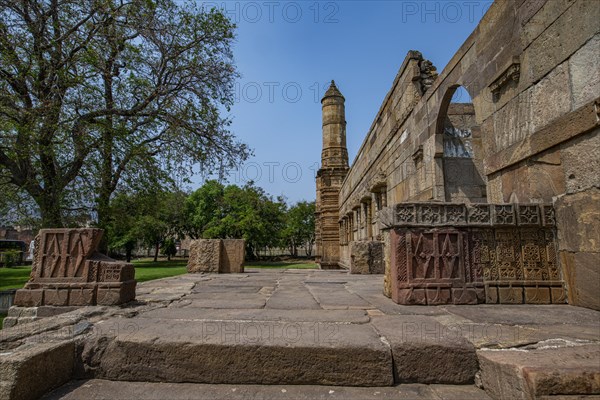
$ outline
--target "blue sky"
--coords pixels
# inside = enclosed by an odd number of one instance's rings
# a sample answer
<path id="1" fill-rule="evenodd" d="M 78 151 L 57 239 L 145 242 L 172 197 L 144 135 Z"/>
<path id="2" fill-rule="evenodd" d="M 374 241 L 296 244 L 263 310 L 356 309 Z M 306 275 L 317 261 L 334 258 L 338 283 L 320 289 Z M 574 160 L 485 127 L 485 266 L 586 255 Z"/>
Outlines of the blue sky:
<path id="1" fill-rule="evenodd" d="M 441 71 L 456 51 L 473 30 L 489 6 L 491 1 L 296 1 L 217 1 L 203 3 L 219 6 L 238 24 L 234 55 L 241 77 L 236 88 L 236 102 L 229 115 L 233 120 L 232 131 L 253 149 L 255 155 L 237 171 L 231 171 L 229 182 L 242 185 L 251 178 L 273 196 L 284 195 L 289 203 L 315 199 L 315 173 L 320 162 L 321 144 L 321 97 L 333 78 L 346 99 L 347 140 L 350 162 L 354 158 L 408 50 L 418 50 Z M 193 178 L 195 188 L 202 183 L 202 175 Z"/>

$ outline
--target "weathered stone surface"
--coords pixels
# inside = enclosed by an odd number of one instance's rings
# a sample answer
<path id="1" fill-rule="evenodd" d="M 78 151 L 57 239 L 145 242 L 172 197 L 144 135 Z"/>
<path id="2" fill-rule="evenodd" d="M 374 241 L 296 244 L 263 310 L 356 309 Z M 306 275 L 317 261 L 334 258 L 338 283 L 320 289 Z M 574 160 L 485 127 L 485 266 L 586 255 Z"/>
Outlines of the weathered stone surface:
<path id="1" fill-rule="evenodd" d="M 566 181 L 566 193 L 574 193 L 595 187 L 600 187 L 600 174 L 591 173 L 591 171 L 600 171 L 600 157 L 597 156 L 600 154 L 600 127 L 584 135 L 579 136 L 563 146 L 560 152 L 564 171 L 564 178 Z"/>
<path id="2" fill-rule="evenodd" d="M 446 327 L 431 317 L 381 316 L 383 317 L 373 317 L 372 323 L 378 331 L 391 344 L 394 361 L 394 372 L 397 383 L 422 383 L 435 384 L 439 383 L 456 384 L 464 384 L 473 383 L 478 369 L 477 358 L 474 346 L 461 336 L 456 334 Z"/>
<path id="3" fill-rule="evenodd" d="M 352 242 L 351 247 L 351 258 L 350 273 L 355 274 L 384 274 L 383 246 L 383 242 L 379 241 L 359 241 L 357 242 Z"/>
<path id="4" fill-rule="evenodd" d="M 54 343 L 32 343 L 26 348 L 20 348 L 0 352 L 0 398 L 12 400 L 35 400 L 47 392 L 67 382 L 72 378 L 75 356 L 75 347 L 72 341 Z"/>
<path id="5" fill-rule="evenodd" d="M 531 399 L 541 396 L 572 395 L 583 395 L 600 394 L 600 349 L 597 344 L 583 345 L 561 341 L 549 341 L 545 343 L 540 343 L 530 348 L 511 350 L 494 351 L 490 350 L 481 350 L 477 351 L 481 372 L 481 382 L 486 391 L 494 398 Z"/>
<path id="6" fill-rule="evenodd" d="M 385 250 L 391 248 L 391 235 L 389 230 L 385 230 L 383 233 L 384 243 L 384 250 L 383 248 L 384 256 L 384 277 L 383 294 L 387 297 L 391 297 L 391 267 L 392 269 L 391 260 L 391 252 Z"/>
<path id="7" fill-rule="evenodd" d="M 221 240 L 217 239 L 216 240 L 210 239 L 193 240 L 190 245 L 190 253 L 187 266 L 188 273 L 198 273 L 202 272 L 213 273 L 218 273 L 221 261 L 221 253 L 222 247 Z"/>
<path id="8" fill-rule="evenodd" d="M 600 311 L 600 253 L 587 252 L 573 253 L 566 251 L 561 251 L 560 256 L 561 262 L 565 271 L 565 278 L 567 282 L 569 303 L 574 305 L 592 308 Z"/>
<path id="9" fill-rule="evenodd" d="M 362 298 L 347 290 L 343 282 L 339 283 L 335 282 L 308 282 L 307 286 L 310 292 L 314 297 L 322 308 L 327 309 L 365 309 L 372 308 L 370 304 Z"/>
<path id="10" fill-rule="evenodd" d="M 393 384 L 391 352 L 370 326 L 353 324 L 303 323 L 216 321 L 164 321 L 138 318 L 131 321 L 135 327 L 135 332 L 118 332 L 113 340 L 105 341 L 99 336 L 95 342 L 88 342 L 83 353 L 84 364 L 94 368 L 94 376 L 102 379 L 158 382 L 232 383 L 239 384 L 309 384 L 367 386 L 387 386 Z M 111 319 L 95 325 L 95 329 L 102 331 L 111 324 Z"/>
<path id="11" fill-rule="evenodd" d="M 167 398 L 173 400 L 187 400 L 191 399 L 202 400 L 227 399 L 232 400 L 260 399 L 281 400 L 345 399 L 350 400 L 386 399 L 395 400 L 491 400 L 483 391 L 473 386 L 445 385 L 420 385 L 416 384 L 400 385 L 393 387 L 375 387 L 371 388 L 328 386 L 318 386 L 304 385 L 300 386 L 282 385 L 218 385 L 182 383 L 178 384 L 139 382 L 117 382 L 101 380 L 88 380 L 86 381 L 73 381 L 50 394 L 43 400 L 76 400 L 85 399 L 96 400 L 112 398 L 143 398 L 143 400 L 163 400 Z"/>
<path id="12" fill-rule="evenodd" d="M 278 285 L 278 286 L 268 300 L 266 304 L 265 308 L 270 309 L 285 309 L 289 310 L 310 309 L 321 309 L 321 307 L 310 292 L 305 286 L 289 285 Z"/>
<path id="13" fill-rule="evenodd" d="M 569 81 L 569 76 L 568 63 L 563 63 L 557 67 L 547 76 L 534 86 L 531 99 L 532 115 L 532 131 L 536 131 L 548 124 L 553 120 L 565 114 L 571 110 L 571 95 Z"/>
<path id="14" fill-rule="evenodd" d="M 558 244 L 560 251 L 560 259 L 568 289 L 569 303 L 600 310 L 600 254 L 598 250 L 600 245 L 600 210 L 598 206 L 600 202 L 600 190 L 594 187 L 582 192 L 562 196 L 556 200 L 556 215 L 558 227 Z"/>
<path id="15" fill-rule="evenodd" d="M 245 241 L 242 239 L 201 239 L 190 241 L 190 253 L 187 266 L 188 273 L 244 273 L 245 247 Z"/>
<path id="16" fill-rule="evenodd" d="M 219 272 L 224 273 L 244 273 L 245 251 L 245 241 L 242 239 L 225 239 L 222 241 L 223 247 L 221 255 L 221 263 Z"/>
<path id="17" fill-rule="evenodd" d="M 597 98 L 600 92 L 600 34 L 596 34 L 570 58 L 569 64 L 573 99 L 573 109 L 576 109 Z"/>
<path id="18" fill-rule="evenodd" d="M 600 232 L 597 228 L 600 224 L 600 211 L 598 207 L 600 203 L 600 189 L 591 187 L 588 191 L 562 196 L 555 201 L 555 206 L 558 229 L 558 233 L 559 249 L 574 252 L 597 252 L 600 247 Z"/>
<path id="19" fill-rule="evenodd" d="M 96 251 L 104 232 L 99 229 L 87 228 L 83 229 L 42 229 L 36 239 L 31 277 L 23 289 L 16 291 L 14 306 L 30 307 L 49 306 L 116 305 L 126 303 L 135 299 L 135 270 L 133 265 L 114 260 Z"/>

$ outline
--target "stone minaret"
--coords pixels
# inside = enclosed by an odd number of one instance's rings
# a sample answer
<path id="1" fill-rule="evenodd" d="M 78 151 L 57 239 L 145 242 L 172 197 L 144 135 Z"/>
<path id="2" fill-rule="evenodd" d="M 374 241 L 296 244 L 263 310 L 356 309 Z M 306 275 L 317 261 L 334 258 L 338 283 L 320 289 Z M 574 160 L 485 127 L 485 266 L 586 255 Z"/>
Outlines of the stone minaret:
<path id="1" fill-rule="evenodd" d="M 316 258 L 322 269 L 334 269 L 339 268 L 340 251 L 339 214 L 339 194 L 342 182 L 348 171 L 348 155 L 346 145 L 345 99 L 337 88 L 333 80 L 330 86 L 321 101 L 322 105 L 322 124 L 323 144 L 321 167 L 317 173 L 316 183 L 317 189 L 316 212 Z"/>

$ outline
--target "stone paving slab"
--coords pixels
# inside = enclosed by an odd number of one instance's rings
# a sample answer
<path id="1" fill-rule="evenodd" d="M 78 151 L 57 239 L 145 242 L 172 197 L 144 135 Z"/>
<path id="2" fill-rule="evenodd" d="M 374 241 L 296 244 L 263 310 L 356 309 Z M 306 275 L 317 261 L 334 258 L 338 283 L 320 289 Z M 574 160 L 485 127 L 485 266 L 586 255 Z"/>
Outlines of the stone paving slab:
<path id="1" fill-rule="evenodd" d="M 320 305 L 315 298 L 304 285 L 279 285 L 278 286 L 270 297 L 266 304 L 266 308 L 289 310 L 305 310 L 310 309 L 314 310 L 318 309 L 322 309 Z"/>
<path id="2" fill-rule="evenodd" d="M 320 322 L 343 323 L 364 324 L 369 323 L 371 319 L 364 310 L 296 310 L 292 313 L 287 310 L 277 309 L 206 309 L 199 313 L 198 309 L 190 308 L 175 308 L 172 307 L 156 309 L 145 313 L 139 314 L 136 318 L 176 319 L 180 320 L 215 321 L 272 321 L 295 322 Z"/>
<path id="3" fill-rule="evenodd" d="M 245 400 L 249 399 L 264 400 L 364 400 L 374 399 L 407 400 L 491 400 L 483 391 L 473 386 L 427 385 L 401 385 L 393 387 L 375 387 L 369 388 L 330 386 L 250 385 L 223 385 L 180 383 L 117 382 L 102 380 L 90 380 L 86 381 L 74 381 L 60 388 L 46 396 L 42 400 L 110 400 L 127 399 L 150 400 Z"/>

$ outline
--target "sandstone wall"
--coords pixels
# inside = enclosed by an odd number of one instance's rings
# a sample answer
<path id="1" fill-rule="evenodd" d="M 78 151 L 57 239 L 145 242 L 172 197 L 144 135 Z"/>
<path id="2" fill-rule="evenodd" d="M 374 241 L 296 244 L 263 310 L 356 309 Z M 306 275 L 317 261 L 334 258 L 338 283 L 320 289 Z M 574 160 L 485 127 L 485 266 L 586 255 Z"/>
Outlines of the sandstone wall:
<path id="1" fill-rule="evenodd" d="M 445 175 L 449 165 L 444 153 L 444 133 L 453 92 L 459 86 L 465 87 L 473 100 L 474 122 L 480 142 L 478 155 L 476 145 L 474 165 L 481 159 L 481 180 L 486 187 L 485 196 L 476 201 L 528 203 L 554 202 L 558 220 L 559 249 L 571 303 L 600 309 L 598 272 L 600 268 L 597 234 L 600 230 L 598 203 L 598 135 L 600 98 L 600 8 L 594 0 L 519 0 L 515 1 L 495 1 L 478 26 L 435 80 L 430 82 L 431 70 L 418 52 L 409 52 L 364 141 L 343 184 L 340 194 L 340 217 L 352 218 L 366 197 L 373 197 L 373 187 L 385 188 L 385 202 L 390 205 L 410 201 L 436 201 L 453 200 L 450 194 L 458 182 L 450 182 Z M 356 223 L 349 240 L 341 242 L 347 246 L 352 240 L 364 239 Z M 572 237 L 586 238 L 578 241 Z"/>

